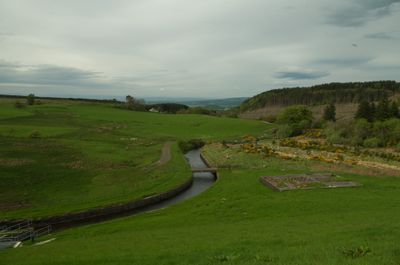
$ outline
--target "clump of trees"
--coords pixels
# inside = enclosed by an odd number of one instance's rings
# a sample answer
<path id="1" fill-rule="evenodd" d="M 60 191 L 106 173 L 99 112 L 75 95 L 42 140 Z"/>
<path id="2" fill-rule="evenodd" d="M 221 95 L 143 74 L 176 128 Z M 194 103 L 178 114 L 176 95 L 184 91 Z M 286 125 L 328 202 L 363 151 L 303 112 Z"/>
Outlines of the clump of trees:
<path id="1" fill-rule="evenodd" d="M 126 97 L 125 104 L 116 106 L 120 108 L 124 108 L 135 111 L 150 111 L 154 110 L 158 112 L 164 113 L 175 114 L 194 114 L 209 115 L 216 116 L 226 114 L 218 111 L 201 107 L 190 107 L 186 105 L 182 104 L 174 103 L 170 103 L 148 104 L 146 105 L 144 100 L 138 99 L 128 95 Z"/>
<path id="2" fill-rule="evenodd" d="M 36 99 L 35 95 L 32 93 L 28 95 L 27 95 L 25 100 L 26 102 L 24 103 L 19 100 L 15 100 L 17 101 L 14 103 L 15 108 L 21 109 L 22 108 L 26 107 L 26 105 L 36 105 L 34 104 L 40 105 L 41 103 L 41 101 Z"/>
<path id="3" fill-rule="evenodd" d="M 283 125 L 278 129 L 277 133 L 279 138 L 296 136 L 301 134 L 311 127 L 314 119 L 311 110 L 305 106 L 292 106 L 285 109 L 278 115 L 277 119 L 277 123 Z"/>
<path id="4" fill-rule="evenodd" d="M 328 141 L 334 144 L 344 144 L 367 147 L 367 148 L 397 146 L 400 141 L 400 119 L 393 118 L 388 120 L 371 122 L 365 119 L 358 119 L 350 124 L 331 124 L 326 128 L 326 133 Z"/>
<path id="5" fill-rule="evenodd" d="M 208 115 L 214 116 L 218 115 L 217 111 L 201 107 L 190 107 L 190 108 L 183 110 L 181 110 L 177 113 L 182 114 L 191 114 Z"/>
<path id="6" fill-rule="evenodd" d="M 26 103 L 29 105 L 34 105 L 35 103 L 35 95 L 31 93 L 31 94 L 28 95 L 26 99 Z"/>
<path id="7" fill-rule="evenodd" d="M 202 147 L 206 144 L 205 143 L 202 139 L 190 139 L 192 140 L 184 141 L 180 141 L 179 140 L 178 145 L 180 149 L 183 153 L 186 153 L 192 150 L 201 148 Z"/>
<path id="8" fill-rule="evenodd" d="M 365 119 L 370 122 L 377 121 L 382 121 L 393 118 L 400 118 L 399 107 L 398 103 L 395 101 L 390 102 L 386 97 L 380 101 L 377 105 L 373 102 L 362 101 L 359 105 L 354 119 Z"/>
<path id="9" fill-rule="evenodd" d="M 346 144 L 370 148 L 395 146 L 399 145 L 400 139 L 400 116 L 398 103 L 394 101 L 390 102 L 387 98 L 382 98 L 377 105 L 373 102 L 363 101 L 359 104 L 354 121 L 346 124 L 341 123 L 337 124 L 332 123 L 327 126 L 326 133 L 328 141 L 335 144 Z"/>
<path id="10" fill-rule="evenodd" d="M 133 97 L 129 95 L 127 95 L 125 99 L 125 107 L 130 110 L 139 111 L 145 111 L 146 109 L 145 103 L 144 100 L 138 99 Z"/>
<path id="11" fill-rule="evenodd" d="M 181 111 L 184 111 L 190 108 L 187 105 L 174 103 L 161 103 L 159 104 L 147 105 L 146 108 L 148 110 L 154 109 L 159 112 L 164 113 L 175 114 Z"/>

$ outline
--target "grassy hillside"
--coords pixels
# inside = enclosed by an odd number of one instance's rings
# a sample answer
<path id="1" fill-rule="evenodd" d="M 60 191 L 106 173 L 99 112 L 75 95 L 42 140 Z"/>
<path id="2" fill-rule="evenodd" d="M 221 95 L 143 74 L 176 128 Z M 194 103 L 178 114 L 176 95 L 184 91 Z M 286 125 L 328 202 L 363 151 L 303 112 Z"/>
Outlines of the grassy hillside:
<path id="1" fill-rule="evenodd" d="M 339 265 L 344 264 L 398 264 L 400 260 L 400 196 L 400 178 L 381 175 L 370 177 L 347 173 L 339 168 L 336 172 L 345 180 L 354 180 L 364 185 L 358 188 L 302 190 L 279 193 L 269 189 L 259 183 L 259 176 L 312 172 L 328 166 L 329 164 L 315 161 L 285 160 L 273 157 L 265 158 L 255 154 L 248 154 L 232 148 L 223 148 L 212 145 L 205 148 L 206 155 L 212 161 L 232 161 L 233 170 L 224 169 L 220 170 L 220 179 L 211 189 L 197 197 L 177 205 L 159 211 L 69 230 L 48 236 L 57 240 L 42 246 L 27 246 L 0 252 L 0 260 L 5 264 L 33 264 L 202 264 L 276 264 L 280 265 L 315 264 Z"/>
<path id="2" fill-rule="evenodd" d="M 277 89 L 264 92 L 246 100 L 241 104 L 240 109 L 243 117 L 250 118 L 258 118 L 267 115 L 275 115 L 284 108 L 291 105 L 307 105 L 311 107 L 316 117 L 320 117 L 324 106 L 329 103 L 334 102 L 339 106 L 337 109 L 339 118 L 341 117 L 345 119 L 354 115 L 358 103 L 363 100 L 372 101 L 378 101 L 384 97 L 394 98 L 398 98 L 400 94 L 400 83 L 393 81 L 378 81 L 374 82 L 338 83 L 323 84 L 310 87 L 301 87 Z"/>
<path id="3" fill-rule="evenodd" d="M 261 122 L 195 115 L 169 115 L 129 111 L 115 108 L 110 104 L 63 101 L 48 101 L 41 105 L 30 106 L 20 109 L 14 108 L 14 100 L 4 99 L 0 103 L 0 197 L 0 219 L 40 217 L 74 211 L 137 199 L 170 189 L 185 181 L 191 174 L 180 151 L 175 143 L 172 152 L 172 160 L 166 165 L 158 166 L 154 164 L 160 157 L 162 146 L 167 141 L 176 141 L 181 139 L 202 138 L 206 140 L 227 138 L 231 139 L 240 137 L 248 132 L 260 134 L 267 128 Z"/>
<path id="4" fill-rule="evenodd" d="M 258 119 L 269 116 L 276 116 L 283 110 L 288 106 L 275 105 L 277 106 L 267 106 L 262 108 L 244 112 L 239 115 L 241 118 L 252 119 Z M 358 107 L 358 104 L 352 103 L 344 103 L 340 104 L 335 104 L 336 108 L 336 119 L 339 121 L 348 121 L 353 119 Z M 320 104 L 322 105 L 308 106 L 308 107 L 313 113 L 316 120 L 322 119 L 325 107 L 328 105 L 326 104 Z"/>

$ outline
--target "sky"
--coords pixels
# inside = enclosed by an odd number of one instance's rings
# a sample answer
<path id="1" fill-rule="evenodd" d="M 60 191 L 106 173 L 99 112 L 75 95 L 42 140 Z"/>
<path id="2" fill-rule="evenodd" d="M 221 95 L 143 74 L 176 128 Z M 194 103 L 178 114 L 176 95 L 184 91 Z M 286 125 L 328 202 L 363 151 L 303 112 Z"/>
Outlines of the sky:
<path id="1" fill-rule="evenodd" d="M 0 0 L 0 94 L 22 94 L 34 93 L 41 96 L 107 97 L 123 97 L 128 94 L 137 97 L 189 97 L 216 98 L 250 96 L 275 88 L 302 86 L 333 82 L 384 80 L 400 80 L 400 0 L 201 0 L 48 0 Z"/>

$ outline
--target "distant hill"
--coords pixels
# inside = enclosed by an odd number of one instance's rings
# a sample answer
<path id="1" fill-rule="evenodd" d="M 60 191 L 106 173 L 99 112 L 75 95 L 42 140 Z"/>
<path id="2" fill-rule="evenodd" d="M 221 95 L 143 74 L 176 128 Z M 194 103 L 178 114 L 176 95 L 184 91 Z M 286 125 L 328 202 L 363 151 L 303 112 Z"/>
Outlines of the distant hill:
<path id="1" fill-rule="evenodd" d="M 240 106 L 241 117 L 250 118 L 259 118 L 266 115 L 275 115 L 284 108 L 291 105 L 307 105 L 311 107 L 317 117 L 322 116 L 323 106 L 331 102 L 341 106 L 341 109 L 337 108 L 338 116 L 342 115 L 342 118 L 347 118 L 353 114 L 358 103 L 363 100 L 374 101 L 378 101 L 384 97 L 398 97 L 400 93 L 400 83 L 393 81 L 374 81 L 372 82 L 331 83 L 306 87 L 284 88 L 267 91 L 245 100 Z"/>
<path id="2" fill-rule="evenodd" d="M 168 98 L 146 99 L 146 102 L 151 104 L 164 103 L 175 103 L 182 104 L 186 105 L 190 107 L 202 107 L 210 109 L 220 110 L 227 109 L 240 106 L 242 102 L 244 102 L 247 98 L 243 97 L 240 97 L 236 98 L 214 99 L 198 99 L 192 98 L 194 99 L 186 98 L 188 99 L 183 98 L 183 99 L 178 98 L 172 99 L 174 98 Z"/>

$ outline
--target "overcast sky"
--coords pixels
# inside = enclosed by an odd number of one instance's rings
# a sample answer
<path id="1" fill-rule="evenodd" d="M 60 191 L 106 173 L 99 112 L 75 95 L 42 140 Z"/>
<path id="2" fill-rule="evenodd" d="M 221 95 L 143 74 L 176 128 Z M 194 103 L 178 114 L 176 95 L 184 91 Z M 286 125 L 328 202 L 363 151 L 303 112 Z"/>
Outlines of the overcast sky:
<path id="1" fill-rule="evenodd" d="M 0 94 L 24 94 L 32 92 L 38 95 L 65 96 L 97 96 L 115 97 L 129 94 L 140 97 L 228 97 L 249 96 L 274 88 L 309 85 L 337 81 L 400 80 L 400 0 L 191 0 L 34 0 L 0 0 Z"/>

